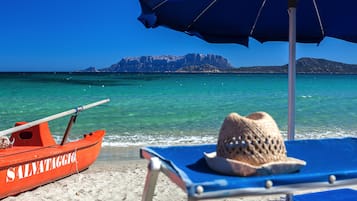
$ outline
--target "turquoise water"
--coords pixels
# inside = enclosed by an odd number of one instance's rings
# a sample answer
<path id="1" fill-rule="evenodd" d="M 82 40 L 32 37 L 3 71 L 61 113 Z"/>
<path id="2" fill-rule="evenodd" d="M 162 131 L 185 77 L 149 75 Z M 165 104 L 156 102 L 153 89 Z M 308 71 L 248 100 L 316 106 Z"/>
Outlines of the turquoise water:
<path id="1" fill-rule="evenodd" d="M 215 143 L 223 119 L 231 112 L 236 112 L 242 115 L 247 115 L 256 111 L 265 111 L 271 114 L 278 124 L 284 136 L 287 131 L 287 75 L 219 74 L 75 74 L 55 73 L 41 74 L 37 73 L 17 74 L 8 74 L 2 73 L 0 77 L 0 129 L 3 130 L 13 126 L 16 121 L 31 121 L 74 108 L 74 107 L 109 98 L 112 102 L 81 112 L 71 132 L 70 139 L 77 139 L 85 133 L 98 129 L 105 129 L 107 133 L 104 142 L 104 146 L 118 146 L 160 144 Z M 296 86 L 296 138 L 309 138 L 357 136 L 357 75 L 298 75 Z M 59 140 L 64 133 L 69 116 L 49 122 L 54 136 Z"/>

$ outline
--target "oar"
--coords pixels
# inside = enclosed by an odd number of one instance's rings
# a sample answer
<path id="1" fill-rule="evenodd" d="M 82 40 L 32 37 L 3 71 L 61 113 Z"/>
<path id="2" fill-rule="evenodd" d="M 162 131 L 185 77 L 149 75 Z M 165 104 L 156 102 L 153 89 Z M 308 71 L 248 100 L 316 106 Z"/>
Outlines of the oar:
<path id="1" fill-rule="evenodd" d="M 32 127 L 41 123 L 50 121 L 56 119 L 72 114 L 77 113 L 84 110 L 100 105 L 106 103 L 110 101 L 110 99 L 105 99 L 103 100 L 89 104 L 82 106 L 77 107 L 77 108 L 66 111 L 53 115 L 37 120 L 18 126 L 1 131 L 0 132 L 0 136 L 2 136 L 19 131 Z"/>

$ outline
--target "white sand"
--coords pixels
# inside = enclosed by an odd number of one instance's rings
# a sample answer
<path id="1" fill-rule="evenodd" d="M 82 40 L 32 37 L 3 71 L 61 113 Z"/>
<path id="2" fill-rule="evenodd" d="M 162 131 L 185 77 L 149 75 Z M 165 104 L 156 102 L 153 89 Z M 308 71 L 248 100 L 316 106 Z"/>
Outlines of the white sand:
<path id="1" fill-rule="evenodd" d="M 37 188 L 31 191 L 25 192 L 18 195 L 5 198 L 4 201 L 27 201 L 36 200 L 61 201 L 65 200 L 72 201 L 102 201 L 107 200 L 134 201 L 141 200 L 145 180 L 147 171 L 147 160 L 133 160 L 131 161 L 125 161 L 110 163 L 108 162 L 98 161 L 87 170 L 58 181 Z M 186 194 L 178 187 L 174 184 L 164 175 L 160 174 L 158 179 L 158 183 L 155 190 L 154 201 L 182 201 L 187 200 Z M 220 199 L 223 200 L 228 201 L 279 200 L 284 195 L 273 195 L 275 196 L 259 197 L 249 197 L 229 199 Z"/>
<path id="2" fill-rule="evenodd" d="M 5 198 L 4 201 L 48 201 L 106 201 L 110 200 L 117 201 L 137 201 L 141 200 L 142 195 L 147 172 L 147 161 L 139 158 L 139 147 L 126 147 L 124 148 L 103 148 L 99 157 L 95 163 L 87 170 L 55 182 L 37 188 L 31 191 L 25 192 L 18 195 Z M 183 190 L 178 187 L 167 178 L 164 174 L 160 173 L 154 196 L 154 201 L 186 201 L 187 197 Z M 226 201 L 270 201 L 285 200 L 285 195 L 272 195 L 270 196 L 265 196 L 219 199 Z"/>

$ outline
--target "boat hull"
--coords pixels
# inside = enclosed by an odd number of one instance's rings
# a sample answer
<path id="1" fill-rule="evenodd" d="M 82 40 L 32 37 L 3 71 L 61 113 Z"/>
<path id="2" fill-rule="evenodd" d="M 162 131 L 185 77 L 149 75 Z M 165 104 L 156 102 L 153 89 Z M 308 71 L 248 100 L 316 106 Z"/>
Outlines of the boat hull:
<path id="1" fill-rule="evenodd" d="M 48 146 L 15 146 L 8 149 L 0 150 L 0 199 L 11 195 L 15 195 L 20 193 L 57 180 L 87 169 L 90 165 L 94 163 L 100 153 L 102 141 L 105 134 L 105 130 L 100 130 L 87 134 L 81 139 L 61 145 L 56 144 Z"/>

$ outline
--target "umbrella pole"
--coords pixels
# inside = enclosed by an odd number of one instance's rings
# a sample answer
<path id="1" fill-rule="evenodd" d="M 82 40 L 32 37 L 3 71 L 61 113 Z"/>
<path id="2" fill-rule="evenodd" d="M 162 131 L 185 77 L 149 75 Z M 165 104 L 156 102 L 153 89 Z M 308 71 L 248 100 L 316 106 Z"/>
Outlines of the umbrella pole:
<path id="1" fill-rule="evenodd" d="M 294 140 L 295 130 L 295 91 L 296 69 L 296 8 L 295 6 L 293 7 L 289 7 L 288 11 L 289 13 L 289 56 L 288 77 L 289 82 L 288 85 L 288 140 Z"/>
<path id="2" fill-rule="evenodd" d="M 295 93 L 296 71 L 296 4 L 296 0 L 288 0 L 289 26 L 289 55 L 288 78 L 288 140 L 294 140 L 295 132 Z M 291 192 L 290 194 L 286 194 L 285 200 L 288 201 L 292 201 L 294 200 L 293 195 Z"/>

